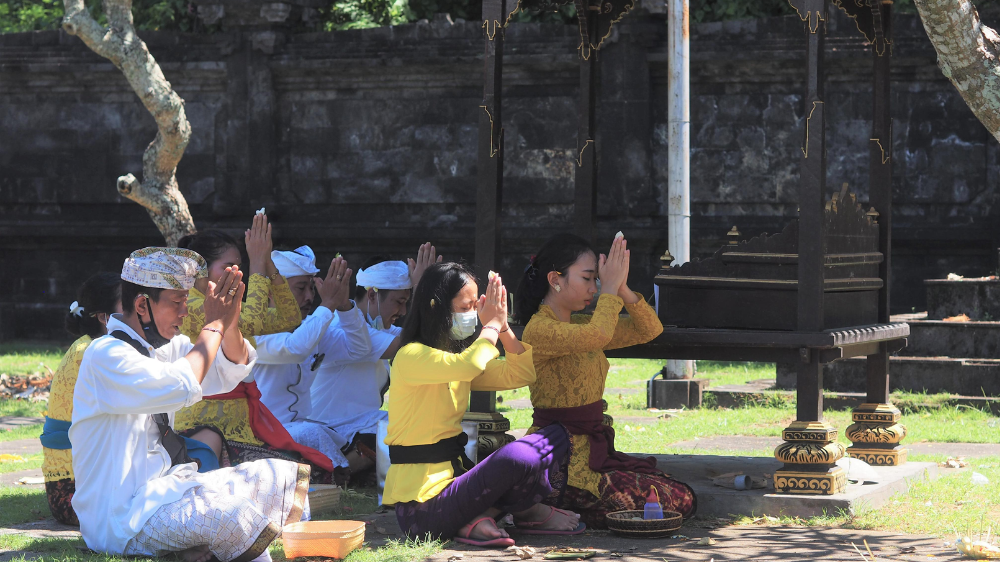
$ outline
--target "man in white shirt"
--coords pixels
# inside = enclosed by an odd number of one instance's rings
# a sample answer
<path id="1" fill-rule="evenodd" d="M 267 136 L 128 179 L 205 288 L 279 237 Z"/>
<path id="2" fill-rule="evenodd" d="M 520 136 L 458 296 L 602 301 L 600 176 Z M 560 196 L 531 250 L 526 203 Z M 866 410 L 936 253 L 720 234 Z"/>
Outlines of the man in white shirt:
<path id="1" fill-rule="evenodd" d="M 319 451 L 331 459 L 336 467 L 355 467 L 360 457 L 345 456 L 343 450 L 349 443 L 328 425 L 311 419 L 311 388 L 319 365 L 326 361 L 356 360 L 369 354 L 371 345 L 367 328 L 359 310 L 350 299 L 350 280 L 352 271 L 342 257 L 333 260 L 325 280 L 314 276 L 315 266 L 313 252 L 304 246 L 293 252 L 273 251 L 272 257 L 280 272 L 292 286 L 299 286 L 300 277 L 314 284 L 322 303 L 293 331 L 256 337 L 258 359 L 253 374 L 261 393 L 261 400 L 282 424 L 295 441 Z M 328 335 L 336 340 L 322 354 L 314 352 L 321 338 Z"/>
<path id="2" fill-rule="evenodd" d="M 412 289 L 426 268 L 443 259 L 429 242 L 420 246 L 416 260 L 391 261 L 378 257 L 370 259 L 357 274 L 356 302 L 366 321 L 371 344 L 369 353 L 354 359 L 326 358 L 320 367 L 312 388 L 312 417 L 333 427 L 350 444 L 349 453 L 360 453 L 366 461 L 352 466 L 353 472 L 374 466 L 375 436 L 379 421 L 387 418 L 387 411 L 381 410 L 384 395 L 389 386 L 389 362 L 399 348 L 399 336 L 401 329 L 393 324 L 405 314 Z M 328 353 L 338 345 L 334 322 L 318 345 L 317 352 Z"/>
<path id="3" fill-rule="evenodd" d="M 245 287 L 238 267 L 228 267 L 224 276 L 211 286 L 205 300 L 206 324 L 195 343 L 178 331 L 187 311 L 187 294 L 197 277 L 208 275 L 204 258 L 189 250 L 173 248 L 146 248 L 132 253 L 122 268 L 122 315 L 114 314 L 108 323 L 109 334 L 94 341 L 83 357 L 74 394 L 74 412 L 69 437 L 74 445 L 73 463 L 77 487 L 72 503 L 80 519 L 82 536 L 90 549 L 114 554 L 156 556 L 169 552 L 181 552 L 187 560 L 201 562 L 213 556 L 224 562 L 267 558 L 267 548 L 284 525 L 308 517 L 308 466 L 276 459 L 263 460 L 201 474 L 188 456 L 183 442 L 172 429 L 173 413 L 200 400 L 201 396 L 229 392 L 249 374 L 257 355 L 239 331 L 238 320 Z"/>

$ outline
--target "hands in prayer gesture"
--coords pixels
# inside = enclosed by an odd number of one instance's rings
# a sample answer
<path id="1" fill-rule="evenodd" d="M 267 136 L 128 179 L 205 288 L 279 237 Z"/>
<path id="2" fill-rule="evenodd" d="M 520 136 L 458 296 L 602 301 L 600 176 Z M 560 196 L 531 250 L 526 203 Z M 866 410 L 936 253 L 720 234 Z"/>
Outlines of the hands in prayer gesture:
<path id="1" fill-rule="evenodd" d="M 271 225 L 268 223 L 266 215 L 260 214 L 254 216 L 251 228 L 245 232 L 245 243 L 249 259 L 251 273 L 258 273 L 266 275 L 267 264 L 270 262 L 270 257 L 273 246 L 271 234 Z"/>
<path id="2" fill-rule="evenodd" d="M 204 302 L 205 320 L 206 326 L 216 321 L 221 321 L 223 332 L 227 331 L 232 328 L 238 329 L 238 322 L 242 300 L 246 286 L 242 281 L 243 275 L 238 266 L 227 267 L 221 279 L 216 282 L 209 281 L 209 289 Z"/>
<path id="3" fill-rule="evenodd" d="M 350 298 L 350 280 L 353 272 L 347 265 L 346 259 L 338 257 L 332 261 L 325 279 L 317 277 L 313 278 L 317 293 L 321 299 L 321 305 L 333 310 L 348 311 L 353 307 Z"/>
<path id="4" fill-rule="evenodd" d="M 480 296 L 478 307 L 478 312 L 480 320 L 483 326 L 491 326 L 501 331 L 507 329 L 507 291 L 503 284 L 499 275 L 495 275 L 492 279 L 488 280 L 486 290 L 484 295 Z"/>
<path id="5" fill-rule="evenodd" d="M 627 242 L 624 237 L 616 236 L 607 255 L 601 254 L 599 260 L 599 276 L 601 283 L 601 293 L 616 295 L 623 299 L 626 303 L 632 304 L 638 301 L 638 296 L 628 288 L 627 283 L 630 265 L 630 252 L 627 248 Z"/>
<path id="6" fill-rule="evenodd" d="M 421 245 L 418 250 L 418 254 L 416 260 L 408 257 L 407 262 L 411 283 L 415 289 L 423 274 L 429 266 L 435 263 L 441 263 L 443 260 L 443 256 L 437 256 L 436 249 L 429 241 Z"/>

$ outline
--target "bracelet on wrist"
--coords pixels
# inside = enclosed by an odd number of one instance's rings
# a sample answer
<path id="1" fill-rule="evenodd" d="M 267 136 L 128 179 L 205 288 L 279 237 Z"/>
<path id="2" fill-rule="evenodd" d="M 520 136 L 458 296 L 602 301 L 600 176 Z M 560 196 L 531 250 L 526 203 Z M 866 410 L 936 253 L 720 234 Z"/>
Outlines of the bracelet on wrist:
<path id="1" fill-rule="evenodd" d="M 274 273 L 266 276 L 272 281 L 276 281 L 279 276 L 280 278 L 280 272 L 275 271 L 277 272 Z"/>
<path id="2" fill-rule="evenodd" d="M 486 329 L 492 330 L 497 333 L 498 337 L 500 333 L 500 330 L 492 326 L 483 326 L 483 330 L 488 330 Z"/>
<path id="3" fill-rule="evenodd" d="M 224 337 L 224 334 L 222 330 L 209 327 L 205 327 L 201 330 L 204 331 L 208 331 L 218 333 L 219 335 Z"/>
<path id="4" fill-rule="evenodd" d="M 498 333 L 504 333 L 509 331 L 509 326 L 505 328 L 504 329 L 499 331 Z"/>

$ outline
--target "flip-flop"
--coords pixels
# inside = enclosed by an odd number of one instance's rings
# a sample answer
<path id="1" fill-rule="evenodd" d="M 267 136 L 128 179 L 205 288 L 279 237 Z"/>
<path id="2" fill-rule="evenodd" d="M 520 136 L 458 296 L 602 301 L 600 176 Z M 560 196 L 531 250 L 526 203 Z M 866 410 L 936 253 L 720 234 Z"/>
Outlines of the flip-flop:
<path id="1" fill-rule="evenodd" d="M 507 547 L 514 546 L 515 541 L 508 537 L 504 537 L 487 540 L 479 540 L 470 538 L 472 532 L 477 525 L 487 520 L 491 521 L 496 524 L 495 520 L 491 517 L 484 517 L 474 521 L 470 524 L 468 533 L 465 537 L 457 536 L 452 538 L 457 542 L 482 547 Z"/>
<path id="2" fill-rule="evenodd" d="M 538 535 L 577 535 L 583 533 L 586 529 L 585 523 L 581 522 L 574 530 L 562 531 L 542 529 L 537 528 L 546 523 L 557 512 L 567 515 L 571 515 L 570 512 L 550 506 L 550 513 L 544 520 L 533 522 L 521 522 L 515 521 L 515 526 L 517 530 L 523 534 Z"/>

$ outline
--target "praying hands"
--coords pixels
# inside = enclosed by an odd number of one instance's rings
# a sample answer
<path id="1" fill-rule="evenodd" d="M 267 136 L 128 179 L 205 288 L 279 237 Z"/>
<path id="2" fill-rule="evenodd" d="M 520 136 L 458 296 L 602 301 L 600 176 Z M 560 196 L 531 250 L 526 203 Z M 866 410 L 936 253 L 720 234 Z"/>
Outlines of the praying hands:
<path id="1" fill-rule="evenodd" d="M 630 252 L 627 248 L 627 242 L 624 236 L 616 236 L 607 255 L 601 254 L 599 258 L 599 269 L 598 273 L 601 283 L 601 293 L 617 295 L 629 305 L 638 302 L 639 298 L 627 285 L 630 263 Z"/>
<path id="2" fill-rule="evenodd" d="M 407 262 L 411 283 L 413 287 L 417 286 L 421 277 L 428 267 L 433 264 L 442 262 L 443 256 L 437 255 L 435 247 L 429 242 L 421 245 L 418 250 L 418 254 L 416 260 L 408 257 Z"/>

